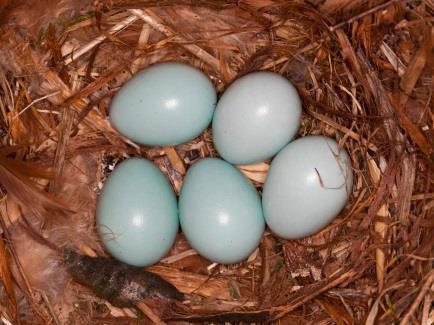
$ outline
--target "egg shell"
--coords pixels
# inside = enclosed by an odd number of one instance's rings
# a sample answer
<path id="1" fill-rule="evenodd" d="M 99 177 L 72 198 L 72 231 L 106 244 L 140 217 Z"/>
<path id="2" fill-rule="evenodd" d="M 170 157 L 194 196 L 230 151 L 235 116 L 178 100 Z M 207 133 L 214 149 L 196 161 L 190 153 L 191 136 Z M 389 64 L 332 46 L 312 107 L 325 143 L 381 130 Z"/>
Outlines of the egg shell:
<path id="1" fill-rule="evenodd" d="M 120 163 L 109 176 L 105 183 L 98 201 L 96 215 L 98 232 L 107 251 L 115 258 L 125 263 L 139 267 L 148 266 L 156 262 L 168 252 L 175 240 L 179 225 L 176 196 L 166 178 L 154 164 L 146 159 L 136 158 L 130 158 Z"/>
<path id="2" fill-rule="evenodd" d="M 199 135 L 211 122 L 217 99 L 215 88 L 207 76 L 199 70 L 183 63 L 167 62 L 155 64 L 139 72 L 120 89 L 112 100 L 109 113 L 111 124 L 122 134 L 140 144 L 158 146 L 174 145 L 189 141 Z"/>
<path id="3" fill-rule="evenodd" d="M 306 136 L 290 143 L 273 159 L 264 185 L 262 199 L 265 220 L 270 229 L 278 236 L 288 239 L 295 239 L 313 234 L 331 222 L 335 218 L 345 205 L 352 190 L 353 176 L 350 159 L 346 151 L 338 148 L 336 140 L 321 136 Z"/>
<path id="4" fill-rule="evenodd" d="M 287 79 L 278 74 L 267 71 L 250 73 L 237 80 L 227 88 L 218 102 L 213 119 L 212 127 L 214 144 L 221 157 L 232 164 L 249 164 L 263 161 L 273 156 L 291 140 L 299 128 L 301 115 L 301 101 L 295 88 Z"/>
<path id="5" fill-rule="evenodd" d="M 256 190 L 248 180 L 233 166 L 222 160 L 213 158 L 205 158 L 194 164 L 189 170 L 185 178 L 181 191 L 179 202 L 180 219 L 181 227 L 189 243 L 203 256 L 212 261 L 226 264 L 239 262 L 246 258 L 253 252 L 260 242 L 265 226 L 261 205 L 260 198 Z"/>

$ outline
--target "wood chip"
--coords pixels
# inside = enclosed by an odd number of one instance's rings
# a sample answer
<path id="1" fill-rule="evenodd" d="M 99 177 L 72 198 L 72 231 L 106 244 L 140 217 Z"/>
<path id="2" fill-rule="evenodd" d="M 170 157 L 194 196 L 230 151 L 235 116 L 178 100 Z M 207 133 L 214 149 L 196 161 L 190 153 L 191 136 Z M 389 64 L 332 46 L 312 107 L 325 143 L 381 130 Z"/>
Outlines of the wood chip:
<path id="1" fill-rule="evenodd" d="M 218 299 L 231 300 L 231 296 L 228 287 L 227 280 L 219 278 L 214 278 L 198 274 L 188 272 L 184 272 L 177 269 L 161 266 L 152 266 L 147 270 L 157 274 L 174 285 L 180 292 L 187 294 L 194 293 L 206 297 L 212 297 Z"/>
<path id="2" fill-rule="evenodd" d="M 184 164 L 184 163 L 178 153 L 174 147 L 170 146 L 171 147 L 165 147 L 164 150 L 170 162 L 175 170 L 182 175 L 186 174 L 186 170 Z"/>

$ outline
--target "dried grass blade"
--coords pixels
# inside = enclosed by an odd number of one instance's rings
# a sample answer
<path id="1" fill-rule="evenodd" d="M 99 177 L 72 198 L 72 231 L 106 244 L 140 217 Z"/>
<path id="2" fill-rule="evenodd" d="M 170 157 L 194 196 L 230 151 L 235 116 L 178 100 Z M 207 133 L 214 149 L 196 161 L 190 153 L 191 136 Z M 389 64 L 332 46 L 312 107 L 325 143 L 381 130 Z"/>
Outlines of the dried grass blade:
<path id="1" fill-rule="evenodd" d="M 13 164 L 9 164 L 8 159 L 0 158 L 0 183 L 5 187 L 8 194 L 14 197 L 17 202 L 23 207 L 27 208 L 41 218 L 45 218 L 52 215 L 61 216 L 72 212 L 61 202 L 56 198 L 38 188 L 35 184 L 14 168 Z"/>
<path id="2" fill-rule="evenodd" d="M 376 252 L 376 273 L 378 285 L 378 290 L 379 294 L 382 291 L 384 283 L 385 256 L 385 254 L 381 248 L 377 248 L 375 254 Z M 374 184 L 377 186 L 380 182 L 381 178 L 381 173 L 380 169 L 377 165 L 373 159 L 368 156 L 368 169 Z M 379 235 L 383 242 L 386 236 L 387 230 L 387 223 L 379 221 L 374 223 L 374 228 Z M 384 203 L 377 212 L 377 216 L 381 218 L 389 218 L 388 203 Z"/>
<path id="3" fill-rule="evenodd" d="M 395 3 L 405 1 L 410 1 L 408 0 L 390 0 L 386 2 L 373 7 L 361 13 L 331 27 L 329 28 L 332 32 L 346 25 L 346 24 L 350 24 L 369 15 L 373 14 L 388 7 L 389 6 Z M 328 1 L 328 5 L 329 5 L 335 1 Z M 339 3 L 339 0 L 335 2 Z M 358 3 L 355 0 L 354 3 Z"/>
<path id="4" fill-rule="evenodd" d="M 376 153 L 378 149 L 377 146 L 361 136 L 357 133 L 341 125 L 332 119 L 322 114 L 315 111 L 310 107 L 307 108 L 308 113 L 312 115 L 313 117 L 334 128 L 346 134 L 351 138 L 359 142 L 366 147 Z"/>
<path id="5" fill-rule="evenodd" d="M 17 304 L 13 287 L 12 278 L 9 261 L 9 257 L 7 251 L 6 246 L 2 237 L 0 235 L 0 277 L 8 297 L 10 307 L 13 317 L 17 318 Z"/>
<path id="6" fill-rule="evenodd" d="M 180 36 L 176 35 L 174 31 L 163 23 L 159 17 L 155 15 L 152 11 L 148 9 L 144 10 L 134 9 L 130 9 L 129 12 L 138 17 L 148 24 L 153 28 L 164 34 L 168 37 L 174 37 L 174 41 L 182 43 L 181 45 L 191 53 L 213 68 L 217 71 L 221 70 L 220 69 L 220 64 L 219 60 L 206 51 L 200 47 L 194 44 L 192 44 Z M 234 74 L 232 72 L 232 77 Z"/>
<path id="7" fill-rule="evenodd" d="M 403 286 L 405 284 L 402 282 L 398 282 L 386 289 L 378 296 L 371 308 L 369 312 L 368 316 L 366 320 L 365 325 L 376 325 L 375 321 L 377 316 L 380 304 L 382 297 L 388 292 Z"/>
<path id="8" fill-rule="evenodd" d="M 138 19 L 137 17 L 133 15 L 126 18 L 111 28 L 105 35 L 101 35 L 90 42 L 86 44 L 77 50 L 70 53 L 66 55 L 64 60 L 64 64 L 67 65 L 77 59 L 91 50 L 106 39 L 108 35 L 114 34 L 122 30 L 132 23 Z"/>
<path id="9" fill-rule="evenodd" d="M 359 80 L 363 82 L 365 81 L 365 79 L 363 75 L 361 66 L 357 58 L 357 56 L 352 45 L 351 44 L 346 34 L 341 30 L 337 30 L 336 33 L 339 42 L 341 46 L 343 58 L 349 62 L 353 68 L 356 75 Z"/>
<path id="10" fill-rule="evenodd" d="M 404 111 L 404 107 L 393 98 L 393 96 L 389 95 L 389 100 L 392 106 L 395 110 L 398 116 L 402 126 L 407 132 L 409 136 L 416 144 L 425 155 L 434 161 L 434 154 L 432 146 L 430 145 L 425 136 L 419 128 L 412 121 L 407 115 Z"/>
<path id="11" fill-rule="evenodd" d="M 56 150 L 55 160 L 54 165 L 57 178 L 50 183 L 49 189 L 54 193 L 58 191 L 60 187 L 60 183 L 57 181 L 62 174 L 64 166 L 65 160 L 66 150 L 66 146 L 70 137 L 72 129 L 73 117 L 75 112 L 69 107 L 64 107 L 62 114 L 62 120 L 59 125 L 58 134 L 58 142 Z"/>
<path id="12" fill-rule="evenodd" d="M 407 68 L 401 60 L 396 54 L 389 46 L 388 44 L 383 41 L 381 45 L 380 44 L 380 49 L 385 57 L 386 57 L 392 66 L 401 78 L 403 76 Z"/>
<path id="13" fill-rule="evenodd" d="M 427 28 L 422 46 L 419 49 L 413 57 L 404 74 L 401 78 L 400 86 L 406 95 L 410 95 L 416 84 L 428 60 L 433 45 L 434 33 L 434 27 L 430 27 L 432 28 Z"/>
<path id="14" fill-rule="evenodd" d="M 399 129 L 395 120 L 390 117 L 394 116 L 395 111 L 390 102 L 383 85 L 376 72 L 370 65 L 362 51 L 357 51 L 358 56 L 360 63 L 360 65 L 365 73 L 361 80 L 366 80 L 365 86 L 367 94 L 370 94 L 375 101 L 379 114 L 385 118 L 383 122 L 389 141 L 393 142 L 395 151 L 399 155 L 403 152 L 406 139 Z"/>
<path id="15" fill-rule="evenodd" d="M 434 270 L 432 270 L 426 277 L 426 278 L 420 290 L 418 295 L 414 301 L 410 308 L 401 319 L 400 325 L 407 325 L 407 324 L 411 323 L 411 318 L 413 314 L 420 305 L 423 299 L 430 289 L 432 284 L 434 281 Z"/>
<path id="16" fill-rule="evenodd" d="M 398 171 L 400 162 L 398 159 L 392 157 L 391 161 L 387 166 L 379 182 L 376 190 L 376 194 L 368 209 L 368 213 L 360 225 L 361 229 L 367 229 L 369 226 L 373 217 L 379 213 L 387 199 L 390 193 L 392 184 Z"/>
<path id="17" fill-rule="evenodd" d="M 405 225 L 409 225 L 409 218 L 411 206 L 412 195 L 414 188 L 415 184 L 416 170 L 416 153 L 406 154 L 402 160 L 401 176 L 397 182 L 397 191 L 400 195 L 400 199 L 397 205 L 397 214 L 400 221 Z"/>
<path id="18" fill-rule="evenodd" d="M 316 297 L 320 294 L 343 283 L 347 281 L 351 281 L 351 279 L 355 279 L 359 273 L 359 272 L 353 270 L 340 274 L 324 285 L 311 293 L 297 298 L 293 300 L 289 305 L 276 307 L 269 309 L 273 312 L 279 312 L 273 319 L 277 320 L 278 319 L 283 317 L 290 312 Z M 315 284 L 311 286 L 318 286 Z"/>

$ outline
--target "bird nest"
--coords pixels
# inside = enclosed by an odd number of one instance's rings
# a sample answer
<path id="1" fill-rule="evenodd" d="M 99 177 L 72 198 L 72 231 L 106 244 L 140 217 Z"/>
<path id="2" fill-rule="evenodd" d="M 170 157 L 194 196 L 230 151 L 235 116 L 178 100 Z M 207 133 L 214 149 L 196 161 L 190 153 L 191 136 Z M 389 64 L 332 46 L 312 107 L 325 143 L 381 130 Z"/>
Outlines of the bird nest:
<path id="1" fill-rule="evenodd" d="M 288 1 L 274 0 L 161 0 L 104 0 L 12 1 L 0 1 L 0 231 L 0 320 L 6 324 L 114 324 L 207 322 L 212 323 L 255 323 L 276 321 L 285 324 L 420 324 L 432 324 L 434 320 L 432 306 L 434 273 L 432 269 L 434 232 L 433 129 L 434 5 L 433 1 L 333 0 Z M 169 254 L 157 264 L 147 269 L 174 285 L 184 295 L 184 300 L 157 299 L 160 281 L 156 287 L 157 294 L 133 301 L 130 308 L 116 307 L 116 301 L 102 293 L 101 284 L 79 285 L 71 258 L 101 261 L 80 275 L 95 283 L 103 272 L 96 265 L 115 262 L 108 259 L 95 233 L 94 216 L 96 199 L 107 176 L 118 162 L 132 156 L 149 158 L 165 173 L 178 194 L 186 171 L 196 160 L 216 155 L 209 129 L 188 143 L 166 148 L 140 146 L 123 137 L 108 122 L 108 106 L 117 90 L 140 69 L 161 61 L 187 62 L 208 74 L 220 94 L 235 79 L 251 71 L 268 70 L 282 74 L 296 86 L 303 101 L 303 116 L 298 136 L 321 134 L 334 138 L 350 153 L 355 177 L 350 200 L 340 216 L 318 234 L 299 240 L 281 240 L 266 230 L 259 247 L 245 262 L 233 265 L 219 265 L 202 258 L 190 247 L 181 233 Z M 239 167 L 260 192 L 269 166 L 268 162 Z"/>

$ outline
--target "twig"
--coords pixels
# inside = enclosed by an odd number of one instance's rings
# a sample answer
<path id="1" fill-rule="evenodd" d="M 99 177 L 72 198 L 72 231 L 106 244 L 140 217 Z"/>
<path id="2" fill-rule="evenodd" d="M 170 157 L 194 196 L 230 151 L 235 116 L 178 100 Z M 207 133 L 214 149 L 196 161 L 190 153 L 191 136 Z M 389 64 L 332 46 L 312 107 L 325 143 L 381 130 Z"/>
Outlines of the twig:
<path id="1" fill-rule="evenodd" d="M 110 29 L 108 31 L 105 35 L 101 35 L 96 38 L 75 51 L 74 50 L 66 55 L 65 56 L 64 63 L 66 66 L 89 51 L 102 42 L 107 38 L 107 34 L 112 35 L 122 30 L 126 27 L 131 24 L 138 19 L 135 15 L 133 15 L 126 18 L 114 26 Z"/>
<path id="2" fill-rule="evenodd" d="M 333 32 L 337 29 L 338 29 L 344 26 L 369 15 L 381 10 L 384 8 L 388 7 L 388 6 L 398 2 L 406 2 L 410 0 L 391 0 L 381 4 L 373 7 L 361 13 L 346 20 L 331 27 L 330 26 L 330 31 Z"/>
<path id="3" fill-rule="evenodd" d="M 221 70 L 220 69 L 220 64 L 219 60 L 206 51 L 200 47 L 194 44 L 188 44 L 189 41 L 178 35 L 170 28 L 162 23 L 156 15 L 150 10 L 129 9 L 128 11 L 132 14 L 141 19 L 146 23 L 156 30 L 164 34 L 168 37 L 173 37 L 173 40 L 182 43 L 181 45 L 187 50 L 194 55 L 206 63 L 217 71 Z M 232 70 L 231 73 L 233 77 L 235 74 Z"/>
<path id="4" fill-rule="evenodd" d="M 428 290 L 430 289 L 431 285 L 434 281 L 434 270 L 428 274 L 428 275 L 423 285 L 422 286 L 418 295 L 410 307 L 401 320 L 400 325 L 405 325 L 410 323 L 410 320 L 412 316 L 416 310 L 420 305 Z"/>

